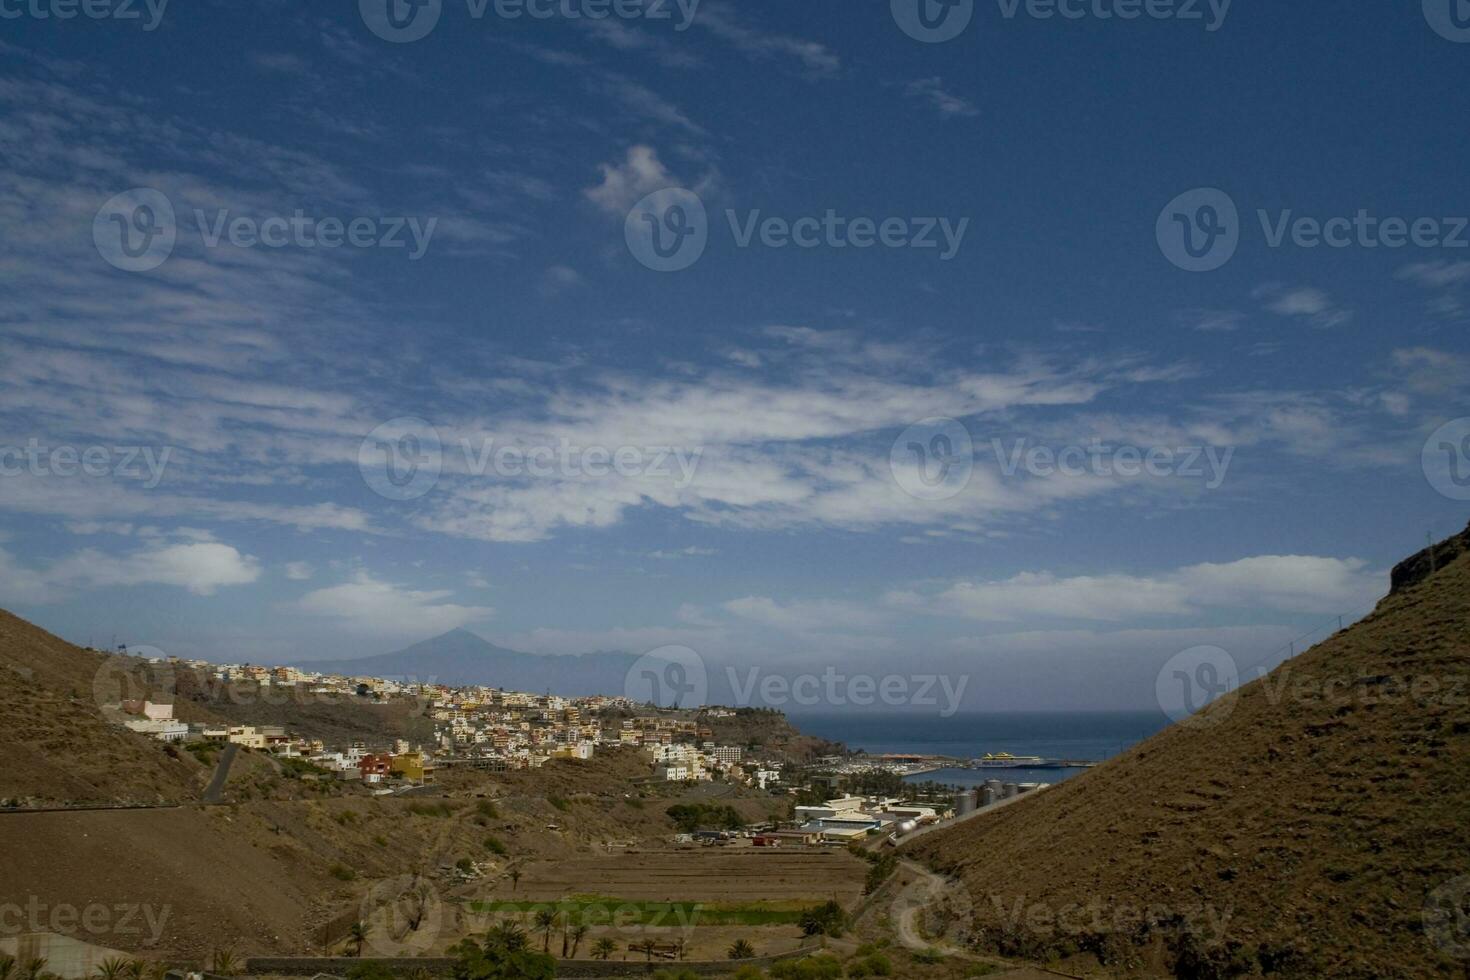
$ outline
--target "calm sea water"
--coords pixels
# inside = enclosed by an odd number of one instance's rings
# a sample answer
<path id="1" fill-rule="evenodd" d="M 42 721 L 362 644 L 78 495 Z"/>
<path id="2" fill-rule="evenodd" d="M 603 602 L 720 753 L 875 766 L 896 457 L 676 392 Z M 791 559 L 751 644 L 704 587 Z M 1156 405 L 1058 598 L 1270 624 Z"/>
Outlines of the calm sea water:
<path id="1" fill-rule="evenodd" d="M 1006 713 L 959 713 L 947 719 L 927 714 L 883 714 L 869 713 L 792 714 L 791 721 L 804 733 L 846 743 L 850 749 L 861 749 L 873 754 L 887 753 L 939 755 L 968 759 L 999 752 L 1074 760 L 1102 761 L 1163 729 L 1168 720 L 1157 712 L 1080 712 L 1058 713 L 1028 712 Z M 996 777 L 1008 782 L 1055 782 L 1081 771 L 1048 769 L 945 770 L 910 778 L 971 786 Z"/>

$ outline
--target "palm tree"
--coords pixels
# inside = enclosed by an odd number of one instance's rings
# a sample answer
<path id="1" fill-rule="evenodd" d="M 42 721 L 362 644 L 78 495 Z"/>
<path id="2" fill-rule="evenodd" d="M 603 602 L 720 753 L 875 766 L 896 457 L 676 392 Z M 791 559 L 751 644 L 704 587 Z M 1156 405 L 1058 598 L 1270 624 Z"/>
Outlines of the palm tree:
<path id="1" fill-rule="evenodd" d="M 96 969 L 97 974 L 100 980 L 123 980 L 130 973 L 130 962 L 122 957 L 111 957 L 104 960 Z"/>
<path id="2" fill-rule="evenodd" d="M 511 878 L 513 885 L 513 893 L 517 890 L 519 881 L 523 874 L 522 869 L 517 866 L 513 866 L 509 871 L 509 877 Z"/>
<path id="3" fill-rule="evenodd" d="M 348 931 L 348 938 L 353 944 L 354 949 L 353 956 L 357 957 L 361 957 L 362 951 L 367 938 L 367 929 L 363 922 L 359 921 L 353 923 Z"/>
<path id="4" fill-rule="evenodd" d="M 592 957 L 596 959 L 605 961 L 609 959 L 616 950 L 616 943 L 610 938 L 604 937 L 597 940 L 592 949 Z"/>
<path id="5" fill-rule="evenodd" d="M 0 955 L 0 980 L 16 980 L 18 974 L 15 957 L 7 955 Z"/>
<path id="6" fill-rule="evenodd" d="M 588 926 L 584 924 L 580 924 L 573 929 L 571 934 L 572 942 L 570 958 L 575 959 L 580 945 L 588 931 Z"/>
<path id="7" fill-rule="evenodd" d="M 538 909 L 535 914 L 534 921 L 536 930 L 543 933 L 543 952 L 549 954 L 549 939 L 551 931 L 556 927 L 559 917 L 558 912 L 553 909 Z"/>
<path id="8" fill-rule="evenodd" d="M 526 932 L 513 922 L 506 921 L 498 923 L 489 930 L 486 940 L 486 945 L 502 948 L 507 952 L 523 952 L 527 948 L 528 942 Z"/>
<path id="9" fill-rule="evenodd" d="M 749 942 L 743 939 L 738 939 L 729 948 L 727 952 L 727 957 L 732 960 L 753 958 L 755 955 L 755 950 Z"/>
<path id="10" fill-rule="evenodd" d="M 212 955 L 211 972 L 223 976 L 232 976 L 239 971 L 240 965 L 237 955 L 231 947 L 223 947 L 215 950 Z"/>
<path id="11" fill-rule="evenodd" d="M 21 980 L 37 980 L 45 970 L 46 965 L 48 961 L 45 957 L 35 957 L 26 961 L 20 972 Z"/>

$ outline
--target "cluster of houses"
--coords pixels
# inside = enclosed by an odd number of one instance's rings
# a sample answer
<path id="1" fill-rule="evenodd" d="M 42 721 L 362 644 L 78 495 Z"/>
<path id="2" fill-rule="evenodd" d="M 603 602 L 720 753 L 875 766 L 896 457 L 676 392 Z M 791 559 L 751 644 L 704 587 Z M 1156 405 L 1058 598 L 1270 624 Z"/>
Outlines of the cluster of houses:
<path id="1" fill-rule="evenodd" d="M 719 744 L 709 724 L 734 715 L 729 709 L 708 708 L 693 719 L 638 714 L 644 707 L 624 697 L 598 696 L 568 698 L 487 688 L 399 682 L 392 679 L 315 674 L 288 667 L 269 667 L 167 658 L 169 667 L 192 669 L 207 682 L 258 685 L 263 701 L 307 695 L 349 696 L 384 705 L 404 696 L 424 703 L 434 724 L 434 745 L 425 749 L 402 741 L 370 748 L 360 741 L 340 750 L 330 750 L 319 740 L 300 737 L 280 726 L 188 724 L 173 717 L 173 705 L 149 700 L 125 701 L 112 707 L 126 728 L 166 741 L 219 741 L 301 760 L 344 778 L 374 784 L 397 779 L 416 784 L 432 783 L 437 768 L 461 766 L 493 770 L 532 769 L 554 759 L 591 759 L 599 747 L 632 747 L 647 753 L 654 781 L 691 782 L 718 779 L 771 789 L 782 779 L 778 763 L 747 757 L 741 745 Z"/>
<path id="2" fill-rule="evenodd" d="M 706 709 L 697 720 L 631 714 L 641 707 L 627 698 L 599 696 L 572 699 L 477 688 L 448 691 L 433 706 L 432 715 L 438 725 L 439 753 L 450 764 L 467 764 L 487 768 L 533 768 L 552 758 L 590 759 L 599 747 L 639 748 L 649 756 L 654 779 L 673 782 L 708 781 L 717 777 L 767 788 L 781 779 L 777 765 L 746 757 L 742 746 L 718 744 L 708 720 L 734 715 L 726 709 Z"/>

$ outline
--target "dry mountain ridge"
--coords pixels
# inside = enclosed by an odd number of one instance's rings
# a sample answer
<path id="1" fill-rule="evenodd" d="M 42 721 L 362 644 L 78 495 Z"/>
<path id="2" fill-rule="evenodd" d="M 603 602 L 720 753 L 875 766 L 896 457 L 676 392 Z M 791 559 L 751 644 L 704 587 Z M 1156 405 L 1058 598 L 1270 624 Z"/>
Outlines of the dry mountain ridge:
<path id="1" fill-rule="evenodd" d="M 1424 933 L 1423 912 L 1428 894 L 1470 870 L 1470 534 L 1469 530 L 1401 563 L 1393 573 L 1394 589 L 1368 617 L 1216 703 L 1186 724 L 1175 725 L 1099 768 L 1020 803 L 915 842 L 909 854 L 957 877 L 968 889 L 976 918 L 970 937 L 978 948 L 1016 956 L 1102 964 L 1113 971 L 1196 977 L 1256 976 L 1362 978 L 1461 976 L 1464 965 Z"/>
<path id="2" fill-rule="evenodd" d="M 0 805 L 15 802 L 31 805 L 128 802 L 148 803 L 196 799 L 209 773 L 185 753 L 170 753 L 158 741 L 114 725 L 105 718 L 98 702 L 128 685 L 123 680 L 126 660 L 79 648 L 7 612 L 0 610 L 0 675 L 5 691 L 0 707 Z"/>

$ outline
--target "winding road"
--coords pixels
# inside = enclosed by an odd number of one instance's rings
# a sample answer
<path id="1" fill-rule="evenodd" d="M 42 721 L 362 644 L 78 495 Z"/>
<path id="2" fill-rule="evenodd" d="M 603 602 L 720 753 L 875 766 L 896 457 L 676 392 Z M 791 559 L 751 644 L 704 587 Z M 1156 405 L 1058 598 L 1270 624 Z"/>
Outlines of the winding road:
<path id="1" fill-rule="evenodd" d="M 235 743 L 229 743 L 222 749 L 213 777 L 201 797 L 203 804 L 216 805 L 223 802 L 223 792 L 231 767 L 240 746 Z"/>

